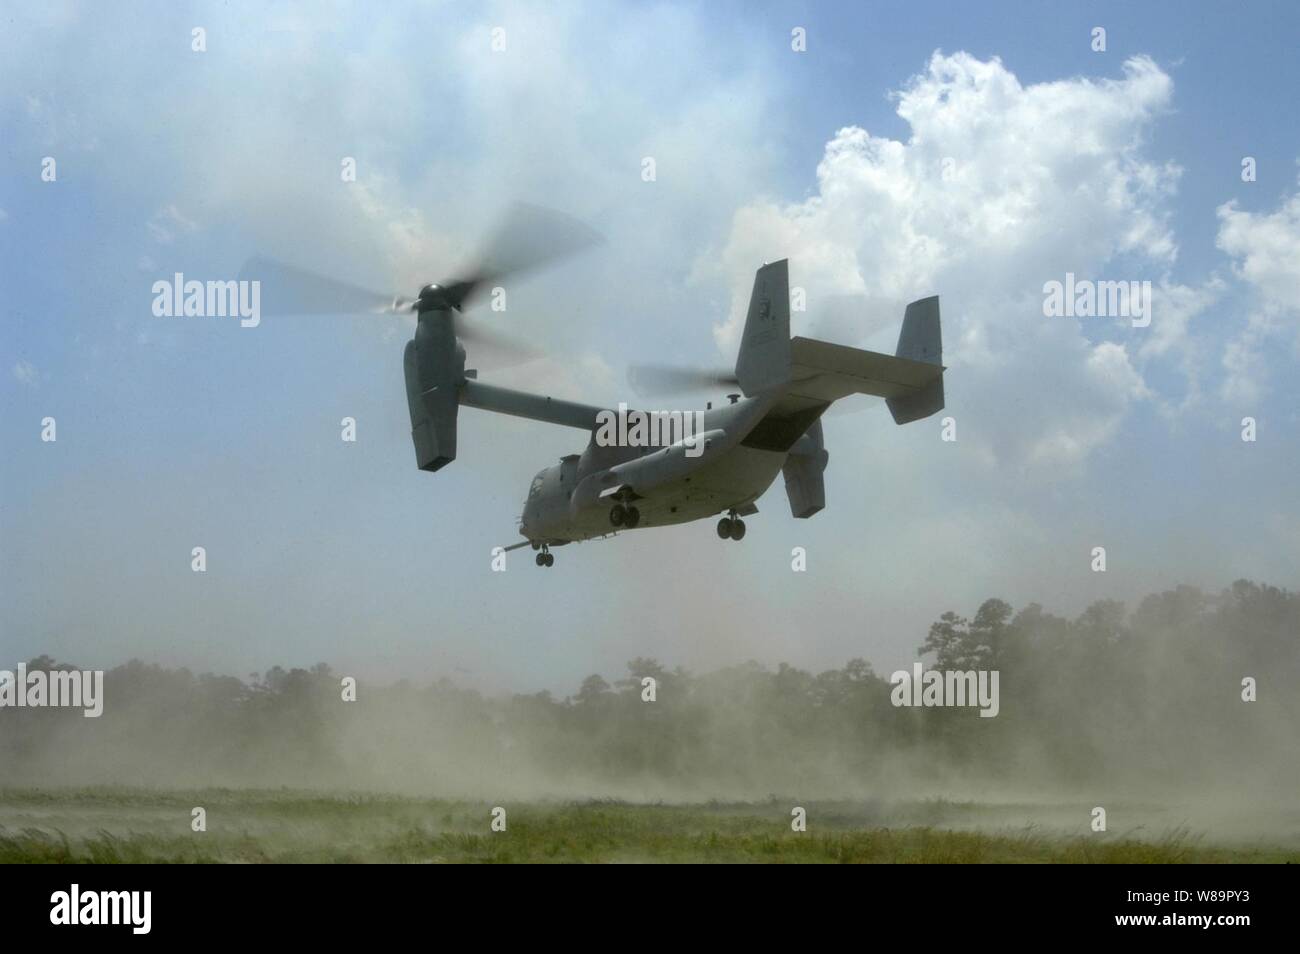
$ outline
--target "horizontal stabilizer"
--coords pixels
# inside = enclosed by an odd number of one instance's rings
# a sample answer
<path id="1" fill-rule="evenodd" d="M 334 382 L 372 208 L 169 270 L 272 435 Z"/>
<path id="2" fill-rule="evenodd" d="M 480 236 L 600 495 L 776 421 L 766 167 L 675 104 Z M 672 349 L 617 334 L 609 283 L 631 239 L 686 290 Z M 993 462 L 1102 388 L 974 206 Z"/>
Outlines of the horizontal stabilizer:
<path id="1" fill-rule="evenodd" d="M 814 400 L 828 402 L 857 393 L 889 398 L 899 398 L 917 394 L 942 376 L 943 366 L 796 336 L 791 342 L 792 356 L 792 378 L 789 393 Z"/>
<path id="2" fill-rule="evenodd" d="M 942 352 L 940 334 L 938 297 L 915 301 L 907 307 L 896 354 L 892 356 L 808 338 L 796 337 L 791 340 L 791 384 L 787 394 L 813 402 L 830 402 L 852 394 L 861 393 L 885 398 L 896 423 L 902 424 L 929 416 L 944 407 Z"/>

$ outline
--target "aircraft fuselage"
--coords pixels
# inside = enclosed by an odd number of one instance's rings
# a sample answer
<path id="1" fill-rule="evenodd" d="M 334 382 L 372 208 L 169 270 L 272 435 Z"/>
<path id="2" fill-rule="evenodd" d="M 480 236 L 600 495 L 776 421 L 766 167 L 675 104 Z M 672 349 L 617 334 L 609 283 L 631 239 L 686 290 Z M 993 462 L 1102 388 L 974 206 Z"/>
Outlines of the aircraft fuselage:
<path id="1" fill-rule="evenodd" d="M 748 507 L 769 488 L 787 460 L 788 451 L 749 446 L 745 441 L 773 404 L 773 398 L 759 396 L 703 412 L 703 434 L 697 435 L 701 449 L 686 442 L 648 446 L 601 446 L 594 435 L 582 454 L 569 456 L 535 475 L 524 506 L 520 532 L 533 543 L 552 546 L 604 536 L 619 528 L 611 525 L 610 509 L 617 502 L 634 505 L 640 513 L 638 528 L 673 525 Z"/>

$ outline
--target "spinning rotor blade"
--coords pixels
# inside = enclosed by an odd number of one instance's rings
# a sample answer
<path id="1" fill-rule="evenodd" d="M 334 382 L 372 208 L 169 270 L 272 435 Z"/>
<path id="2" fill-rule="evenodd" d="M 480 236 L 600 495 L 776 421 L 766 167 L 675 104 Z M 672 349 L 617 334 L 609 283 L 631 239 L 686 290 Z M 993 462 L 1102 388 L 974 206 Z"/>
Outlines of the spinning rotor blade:
<path id="1" fill-rule="evenodd" d="M 602 237 L 584 223 L 556 211 L 516 202 L 499 223 L 468 276 L 445 284 L 427 284 L 414 299 L 371 291 L 304 269 L 262 256 L 251 257 L 240 271 L 240 279 L 260 281 L 263 314 L 275 315 L 404 314 L 434 309 L 462 311 L 477 293 L 502 282 L 506 277 L 522 274 L 602 242 Z M 474 349 L 474 364 L 482 362 L 500 367 L 539 358 L 541 351 L 457 315 L 453 318 L 456 336 Z"/>
<path id="2" fill-rule="evenodd" d="M 439 303 L 461 311 L 478 292 L 511 276 L 522 274 L 578 252 L 603 241 L 599 233 L 575 219 L 556 211 L 516 202 L 500 222 L 469 275 L 436 287 Z M 255 256 L 246 262 L 240 273 L 240 280 L 260 280 L 263 313 L 283 315 L 323 314 L 396 313 L 418 310 L 416 299 L 375 292 L 267 257 Z"/>
<path id="3" fill-rule="evenodd" d="M 631 365 L 628 370 L 628 380 L 633 389 L 644 398 L 674 393 L 717 389 L 721 387 L 736 387 L 739 382 L 733 371 L 722 369 L 697 369 L 666 365 Z"/>
<path id="4" fill-rule="evenodd" d="M 262 256 L 255 256 L 245 263 L 238 276 L 242 280 L 258 280 L 261 284 L 261 308 L 264 314 L 279 315 L 391 313 L 409 310 L 411 301 L 395 296 L 371 291 L 322 275 Z"/>
<path id="5" fill-rule="evenodd" d="M 528 344 L 497 332 L 489 330 L 474 322 L 465 320 L 463 316 L 456 316 L 455 321 L 456 334 L 471 351 L 470 366 L 488 366 L 498 369 L 528 362 L 543 356 L 543 351 Z"/>
<path id="6" fill-rule="evenodd" d="M 442 297 L 453 307 L 461 311 L 473 296 L 484 288 L 499 283 L 508 276 L 520 275 L 603 242 L 602 236 L 584 223 L 557 211 L 522 203 L 514 203 L 496 229 L 478 257 L 478 263 L 467 277 L 442 285 Z"/>
<path id="7" fill-rule="evenodd" d="M 262 309 L 265 314 L 288 316 L 307 315 L 396 314 L 413 312 L 416 301 L 368 290 L 269 258 L 258 256 L 248 260 L 241 271 L 240 278 L 262 282 Z M 455 320 L 456 334 L 463 341 L 474 346 L 474 363 L 503 367 L 535 359 L 543 353 L 537 349 L 459 317 Z"/>

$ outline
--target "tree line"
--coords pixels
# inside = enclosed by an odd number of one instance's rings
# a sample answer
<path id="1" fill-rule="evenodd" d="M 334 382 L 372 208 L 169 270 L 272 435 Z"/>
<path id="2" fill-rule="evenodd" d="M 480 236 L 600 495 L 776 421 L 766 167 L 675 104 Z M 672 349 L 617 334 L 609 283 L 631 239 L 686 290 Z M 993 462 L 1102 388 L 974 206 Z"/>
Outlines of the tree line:
<path id="1" fill-rule="evenodd" d="M 492 697 L 449 681 L 359 686 L 356 703 L 341 701 L 340 675 L 325 664 L 236 677 L 171 669 L 133 660 L 106 672 L 104 716 L 85 720 L 79 710 L 0 709 L 0 784 L 276 785 L 477 792 L 514 787 L 540 791 L 659 795 L 775 794 L 814 787 L 825 796 L 974 778 L 1076 789 L 1097 782 L 1159 787 L 1186 785 L 1291 785 L 1300 779 L 1300 595 L 1243 580 L 1214 595 L 1186 585 L 1146 597 L 1131 612 L 1115 601 L 1098 601 L 1071 620 L 1032 604 L 1017 610 L 1001 599 L 987 599 L 969 618 L 947 611 L 933 623 L 917 649 L 927 668 L 999 671 L 1001 698 L 997 718 L 980 718 L 974 708 L 899 708 L 892 703 L 890 676 L 861 657 L 820 673 L 783 663 L 773 668 L 750 661 L 700 674 L 639 657 L 611 680 L 593 673 L 568 697 L 543 691 Z M 67 668 L 67 664 L 39 656 L 27 668 Z"/>

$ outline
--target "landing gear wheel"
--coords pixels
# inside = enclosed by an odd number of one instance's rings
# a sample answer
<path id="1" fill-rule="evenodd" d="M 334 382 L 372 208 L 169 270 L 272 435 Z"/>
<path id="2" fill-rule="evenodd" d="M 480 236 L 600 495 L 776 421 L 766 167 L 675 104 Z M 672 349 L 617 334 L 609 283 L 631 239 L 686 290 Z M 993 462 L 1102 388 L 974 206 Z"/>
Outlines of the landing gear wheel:
<path id="1" fill-rule="evenodd" d="M 554 555 L 548 552 L 549 553 L 544 554 L 544 564 L 546 567 L 550 567 L 554 565 L 555 560 Z"/>
<path id="2" fill-rule="evenodd" d="M 634 506 L 626 508 L 625 514 L 625 526 L 630 529 L 636 527 L 639 523 L 640 516 L 639 510 Z"/>
<path id="3" fill-rule="evenodd" d="M 717 523 L 717 534 L 722 539 L 730 539 L 732 532 L 732 519 L 724 517 Z"/>
<path id="4" fill-rule="evenodd" d="M 737 518 L 731 520 L 730 536 L 732 540 L 739 541 L 744 538 L 746 530 L 746 526 L 742 519 Z"/>
<path id="5" fill-rule="evenodd" d="M 616 504 L 611 508 L 609 517 L 611 525 L 618 527 L 622 526 L 626 523 L 628 515 L 627 509 L 621 504 Z"/>
<path id="6" fill-rule="evenodd" d="M 547 565 L 546 562 L 547 554 L 540 552 L 536 554 L 535 559 L 536 565 L 540 567 Z"/>

